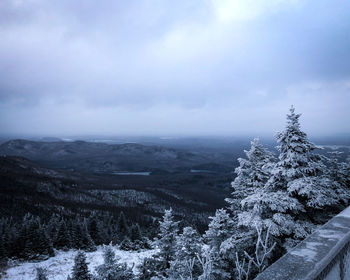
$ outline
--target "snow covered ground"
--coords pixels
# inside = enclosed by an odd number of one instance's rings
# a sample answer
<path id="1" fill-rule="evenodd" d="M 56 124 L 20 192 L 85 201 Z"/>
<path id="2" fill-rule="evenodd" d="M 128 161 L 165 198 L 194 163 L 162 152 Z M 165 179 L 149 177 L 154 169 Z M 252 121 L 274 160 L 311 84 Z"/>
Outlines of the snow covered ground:
<path id="1" fill-rule="evenodd" d="M 71 250 L 66 252 L 60 251 L 56 251 L 56 256 L 40 262 L 26 262 L 18 264 L 18 265 L 8 269 L 3 279 L 20 280 L 34 280 L 36 273 L 36 267 L 42 267 L 46 269 L 50 280 L 66 280 L 68 275 L 71 274 L 75 256 L 77 252 L 76 250 Z M 136 266 L 140 264 L 145 257 L 149 257 L 155 254 L 156 250 L 150 250 L 138 252 L 123 251 L 115 248 L 115 253 L 118 259 L 119 256 L 121 262 L 126 262 L 129 267 L 133 267 L 134 274 L 137 271 Z M 86 253 L 89 266 L 90 272 L 94 272 L 95 268 L 99 265 L 103 263 L 103 255 L 102 247 L 99 247 L 97 251 L 90 253 Z"/>

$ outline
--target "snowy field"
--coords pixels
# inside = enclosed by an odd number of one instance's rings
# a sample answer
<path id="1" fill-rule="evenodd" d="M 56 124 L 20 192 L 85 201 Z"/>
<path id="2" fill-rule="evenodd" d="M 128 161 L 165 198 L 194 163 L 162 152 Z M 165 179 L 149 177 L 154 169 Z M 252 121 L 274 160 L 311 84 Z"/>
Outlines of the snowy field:
<path id="1" fill-rule="evenodd" d="M 25 262 L 8 269 L 2 279 L 21 280 L 34 280 L 36 273 L 36 267 L 42 267 L 46 269 L 48 274 L 48 279 L 57 280 L 66 280 L 68 275 L 71 274 L 75 256 L 77 252 L 76 250 L 71 250 L 66 252 L 60 251 L 56 251 L 56 256 L 41 262 Z M 122 251 L 116 248 L 115 249 L 115 253 L 117 258 L 119 257 L 121 262 L 126 262 L 129 267 L 133 267 L 134 274 L 137 271 L 136 266 L 140 265 L 144 258 L 152 256 L 157 250 L 150 250 L 139 252 Z M 94 272 L 97 266 L 103 263 L 103 254 L 102 247 L 98 247 L 97 251 L 90 253 L 86 253 L 87 259 L 89 266 L 90 272 Z"/>

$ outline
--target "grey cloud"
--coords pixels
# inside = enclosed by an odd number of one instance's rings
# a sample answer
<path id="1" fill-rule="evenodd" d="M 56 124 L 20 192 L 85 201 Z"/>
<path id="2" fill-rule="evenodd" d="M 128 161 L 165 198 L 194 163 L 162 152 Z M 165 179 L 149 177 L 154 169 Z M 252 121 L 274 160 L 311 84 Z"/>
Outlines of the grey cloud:
<path id="1" fill-rule="evenodd" d="M 348 34 L 350 27 L 350 2 L 340 1 L 297 1 L 292 5 L 287 1 L 277 1 L 275 6 L 262 9 L 259 13 L 250 15 L 249 11 L 256 7 L 245 7 L 248 17 L 241 15 L 222 21 L 216 13 L 215 6 L 219 1 L 163 1 L 159 0 L 143 1 L 73 1 L 65 0 L 45 1 L 41 0 L 21 1 L 3 0 L 0 4 L 0 112 L 3 121 L 0 128 L 6 131 L 37 130 L 33 127 L 51 130 L 50 123 L 66 123 L 57 127 L 57 133 L 72 130 L 77 124 L 84 133 L 98 132 L 106 118 L 114 118 L 116 122 L 124 122 L 128 129 L 124 132 L 140 131 L 140 127 L 147 127 L 152 131 L 194 132 L 221 133 L 241 132 L 260 129 L 248 115 L 263 114 L 262 120 L 270 121 L 272 126 L 277 126 L 276 116 L 287 110 L 291 102 L 307 111 L 316 112 L 321 120 L 325 120 L 334 126 L 338 118 L 350 118 L 350 113 L 338 104 L 350 103 L 347 84 L 350 79 L 350 38 Z M 169 126 L 153 127 L 142 120 L 147 115 L 148 120 L 158 120 L 160 116 Z M 19 123 L 28 113 L 34 117 L 24 127 Z M 127 118 L 112 114 L 114 109 L 129 114 Z M 350 131 L 350 126 L 343 124 L 336 127 L 340 131 Z M 325 113 L 320 115 L 316 106 L 326 109 L 325 104 L 329 107 Z M 309 84 L 319 84 L 318 88 L 310 90 Z M 310 125 L 310 129 L 319 132 L 320 127 Z M 263 7 L 268 1 L 260 0 L 256 2 Z M 41 114 L 48 114 L 45 121 L 40 120 Z M 188 119 L 183 126 L 179 118 Z M 240 4 L 255 2 L 237 0 Z M 74 122 L 61 116 L 69 115 Z M 163 110 L 174 114 L 165 116 Z M 221 132 L 220 123 L 226 123 Z M 306 90 L 311 91 L 305 100 Z M 85 123 L 95 123 L 88 127 Z M 335 117 L 328 118 L 333 112 Z"/>

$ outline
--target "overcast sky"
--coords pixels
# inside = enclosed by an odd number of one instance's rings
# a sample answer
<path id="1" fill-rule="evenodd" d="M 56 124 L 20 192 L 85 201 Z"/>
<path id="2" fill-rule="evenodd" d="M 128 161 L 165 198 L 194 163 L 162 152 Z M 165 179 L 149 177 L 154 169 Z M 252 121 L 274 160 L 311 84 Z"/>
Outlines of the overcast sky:
<path id="1" fill-rule="evenodd" d="M 303 129 L 310 135 L 325 135 L 350 132 L 350 0 L 129 0 L 125 1 L 67 0 L 0 0 L 0 130 L 2 134 L 73 135 L 93 134 L 128 135 L 225 135 L 250 134 L 259 136 L 272 134 L 283 128 L 287 111 L 292 103 L 303 115 L 301 119 Z"/>

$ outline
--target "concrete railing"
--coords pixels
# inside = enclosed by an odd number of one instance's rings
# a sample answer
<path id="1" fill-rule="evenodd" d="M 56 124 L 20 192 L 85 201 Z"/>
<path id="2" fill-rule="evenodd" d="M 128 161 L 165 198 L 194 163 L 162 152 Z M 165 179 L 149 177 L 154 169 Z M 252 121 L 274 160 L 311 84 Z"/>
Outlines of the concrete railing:
<path id="1" fill-rule="evenodd" d="M 350 206 L 330 220 L 302 242 L 257 276 L 254 280 L 345 280 L 350 280 Z"/>

